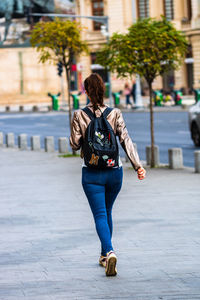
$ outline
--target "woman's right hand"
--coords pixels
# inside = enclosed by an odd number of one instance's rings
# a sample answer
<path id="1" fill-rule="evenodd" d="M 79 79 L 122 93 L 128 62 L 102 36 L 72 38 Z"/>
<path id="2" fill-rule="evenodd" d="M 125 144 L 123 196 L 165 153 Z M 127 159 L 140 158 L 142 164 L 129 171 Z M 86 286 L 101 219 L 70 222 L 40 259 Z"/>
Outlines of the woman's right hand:
<path id="1" fill-rule="evenodd" d="M 146 170 L 142 167 L 141 167 L 137 170 L 138 178 L 139 180 L 143 180 L 146 176 Z"/>

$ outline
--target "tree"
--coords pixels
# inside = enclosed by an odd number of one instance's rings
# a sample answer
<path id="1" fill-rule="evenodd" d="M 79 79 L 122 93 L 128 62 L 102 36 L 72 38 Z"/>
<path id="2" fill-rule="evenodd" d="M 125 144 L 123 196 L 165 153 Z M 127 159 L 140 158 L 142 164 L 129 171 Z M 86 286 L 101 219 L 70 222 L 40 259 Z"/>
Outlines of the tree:
<path id="1" fill-rule="evenodd" d="M 81 36 L 81 32 L 84 28 L 78 22 L 69 20 L 63 21 L 57 18 L 53 21 L 47 22 L 40 22 L 35 25 L 31 35 L 30 41 L 32 46 L 37 48 L 37 51 L 40 52 L 39 62 L 45 63 L 47 61 L 54 62 L 55 64 L 59 63 L 63 66 L 65 70 L 68 90 L 68 97 L 69 115 L 70 129 L 71 127 L 72 116 L 71 107 L 70 88 L 71 68 L 74 58 L 78 56 L 83 52 L 88 53 L 88 47 L 85 41 L 82 41 Z"/>
<path id="2" fill-rule="evenodd" d="M 188 45 L 184 34 L 176 29 L 171 22 L 167 21 L 163 16 L 160 21 L 150 18 L 139 20 L 129 28 L 127 33 L 124 34 L 114 33 L 110 39 L 108 44 L 103 47 L 99 52 L 97 56 L 97 63 L 107 67 L 110 71 L 117 72 L 118 77 L 124 77 L 131 76 L 136 73 L 145 78 L 148 84 L 150 97 L 150 111 L 151 133 L 151 167 L 155 167 L 154 154 L 154 120 L 153 109 L 152 86 L 153 81 L 157 76 L 162 75 L 166 72 L 173 69 L 177 69 L 180 65 L 188 47 Z"/>

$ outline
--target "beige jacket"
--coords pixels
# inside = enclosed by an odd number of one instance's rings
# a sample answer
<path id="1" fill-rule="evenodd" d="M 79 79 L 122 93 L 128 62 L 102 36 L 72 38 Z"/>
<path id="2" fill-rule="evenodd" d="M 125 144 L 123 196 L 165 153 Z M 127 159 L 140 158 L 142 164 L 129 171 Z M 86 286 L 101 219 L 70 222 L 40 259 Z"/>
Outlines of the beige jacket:
<path id="1" fill-rule="evenodd" d="M 122 114 L 120 110 L 115 107 L 108 116 L 107 119 L 113 129 L 114 133 L 119 137 L 120 144 L 126 153 L 134 169 L 136 170 L 140 167 L 142 167 L 138 154 L 133 144 L 131 139 L 128 134 L 128 133 Z M 85 112 L 81 110 L 74 111 L 70 140 L 70 144 L 73 150 L 79 150 L 85 137 L 85 133 L 88 126 L 91 120 Z M 95 111 L 96 117 L 100 117 L 101 113 L 99 109 Z M 106 105 L 100 108 L 102 112 L 106 109 Z M 93 111 L 92 105 L 90 104 L 87 106 Z M 83 159 L 83 154 L 81 150 L 81 156 Z"/>

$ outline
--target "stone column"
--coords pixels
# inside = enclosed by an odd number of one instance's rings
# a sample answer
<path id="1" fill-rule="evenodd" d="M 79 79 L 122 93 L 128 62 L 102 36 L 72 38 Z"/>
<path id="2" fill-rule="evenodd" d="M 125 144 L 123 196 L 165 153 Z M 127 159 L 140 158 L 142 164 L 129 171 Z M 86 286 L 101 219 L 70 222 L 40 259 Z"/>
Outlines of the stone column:
<path id="1" fill-rule="evenodd" d="M 200 86 L 200 31 L 199 29 L 199 33 L 195 35 L 191 36 L 192 49 L 193 53 L 194 63 L 193 62 L 194 74 L 193 72 L 194 80 L 194 88 L 199 88 Z"/>
<path id="2" fill-rule="evenodd" d="M 149 11 L 150 17 L 160 19 L 160 16 L 163 15 L 164 15 L 163 1 L 151 0 L 149 0 Z"/>
<path id="3" fill-rule="evenodd" d="M 175 83 L 174 89 L 175 87 L 175 89 L 179 89 L 183 87 L 187 87 L 187 82 L 186 65 L 184 61 L 184 59 L 182 63 L 182 64 L 179 69 L 174 71 Z"/>
<path id="4" fill-rule="evenodd" d="M 200 26 L 200 0 L 192 0 L 192 28 L 199 28 Z"/>
<path id="5" fill-rule="evenodd" d="M 174 3 L 174 19 L 177 21 L 181 21 L 181 20 L 184 16 L 184 1 L 182 0 L 175 0 Z"/>

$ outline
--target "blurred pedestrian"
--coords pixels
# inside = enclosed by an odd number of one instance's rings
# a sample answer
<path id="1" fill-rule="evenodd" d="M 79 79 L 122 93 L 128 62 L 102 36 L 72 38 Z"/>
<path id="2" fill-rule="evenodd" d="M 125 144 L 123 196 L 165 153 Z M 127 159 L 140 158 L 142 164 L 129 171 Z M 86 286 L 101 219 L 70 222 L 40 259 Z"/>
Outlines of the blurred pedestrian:
<path id="1" fill-rule="evenodd" d="M 136 104 L 136 83 L 135 79 L 133 79 L 132 84 L 131 94 L 133 99 L 133 103 Z"/>
<path id="2" fill-rule="evenodd" d="M 125 83 L 124 90 L 124 94 L 126 98 L 126 107 L 128 108 L 131 104 L 130 99 L 131 93 L 131 89 L 128 83 Z"/>
<path id="3" fill-rule="evenodd" d="M 118 145 L 116 139 L 117 135 L 123 148 L 130 160 L 140 180 L 144 179 L 146 172 L 142 166 L 137 152 L 128 134 L 125 123 L 123 119 L 121 111 L 117 108 L 113 109 L 104 104 L 104 95 L 105 87 L 102 79 L 98 74 L 94 73 L 85 79 L 84 84 L 85 90 L 90 102 L 85 108 L 74 112 L 70 140 L 70 144 L 73 150 L 77 150 L 81 148 L 81 156 L 84 160 L 82 170 L 82 185 L 90 206 L 96 226 L 97 233 L 101 242 L 101 255 L 99 259 L 99 264 L 104 267 L 107 276 L 115 276 L 117 273 L 116 266 L 117 258 L 113 248 L 111 239 L 113 230 L 112 217 L 112 208 L 115 200 L 121 188 L 122 184 L 123 173 L 122 164 L 119 156 Z M 102 131 L 101 127 L 108 128 L 108 131 Z M 113 149 L 114 152 L 107 151 Z M 116 155 L 114 160 L 112 155 Z"/>

